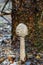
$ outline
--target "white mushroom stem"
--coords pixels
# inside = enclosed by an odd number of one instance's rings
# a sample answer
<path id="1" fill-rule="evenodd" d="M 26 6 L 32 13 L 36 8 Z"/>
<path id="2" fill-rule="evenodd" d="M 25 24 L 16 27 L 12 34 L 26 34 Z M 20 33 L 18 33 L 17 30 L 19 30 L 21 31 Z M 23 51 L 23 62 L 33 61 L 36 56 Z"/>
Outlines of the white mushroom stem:
<path id="1" fill-rule="evenodd" d="M 24 37 L 20 37 L 20 60 L 24 61 L 25 57 L 25 41 Z"/>

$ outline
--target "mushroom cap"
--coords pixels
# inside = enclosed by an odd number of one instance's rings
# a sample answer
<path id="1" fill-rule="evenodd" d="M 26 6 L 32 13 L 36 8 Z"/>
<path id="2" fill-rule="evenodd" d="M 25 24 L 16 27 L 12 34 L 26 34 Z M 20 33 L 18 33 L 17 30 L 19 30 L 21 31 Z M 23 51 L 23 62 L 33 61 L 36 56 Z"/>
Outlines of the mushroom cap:
<path id="1" fill-rule="evenodd" d="M 20 23 L 16 28 L 16 34 L 19 36 L 24 37 L 24 36 L 28 35 L 28 29 L 26 25 L 22 23 Z"/>

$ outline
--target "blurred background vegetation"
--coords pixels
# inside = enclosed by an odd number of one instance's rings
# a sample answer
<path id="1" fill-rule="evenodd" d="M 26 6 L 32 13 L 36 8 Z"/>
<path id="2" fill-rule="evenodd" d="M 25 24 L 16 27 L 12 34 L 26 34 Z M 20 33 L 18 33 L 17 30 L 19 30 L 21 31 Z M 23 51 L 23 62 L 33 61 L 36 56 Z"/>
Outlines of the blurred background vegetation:
<path id="1" fill-rule="evenodd" d="M 28 48 L 35 49 L 36 47 L 37 51 L 41 51 L 42 50 L 43 52 L 43 0 L 12 0 L 12 22 L 13 20 L 12 25 L 12 29 L 13 27 L 12 31 L 13 35 L 13 40 L 16 36 L 17 37 L 15 32 L 16 28 L 16 27 L 19 23 L 23 23 L 27 25 L 28 29 L 28 36 L 26 37 L 26 41 L 27 45 L 26 50 Z M 15 43 L 16 43 L 16 42 L 15 41 Z M 29 46 L 30 46 L 30 47 L 29 48 Z"/>

